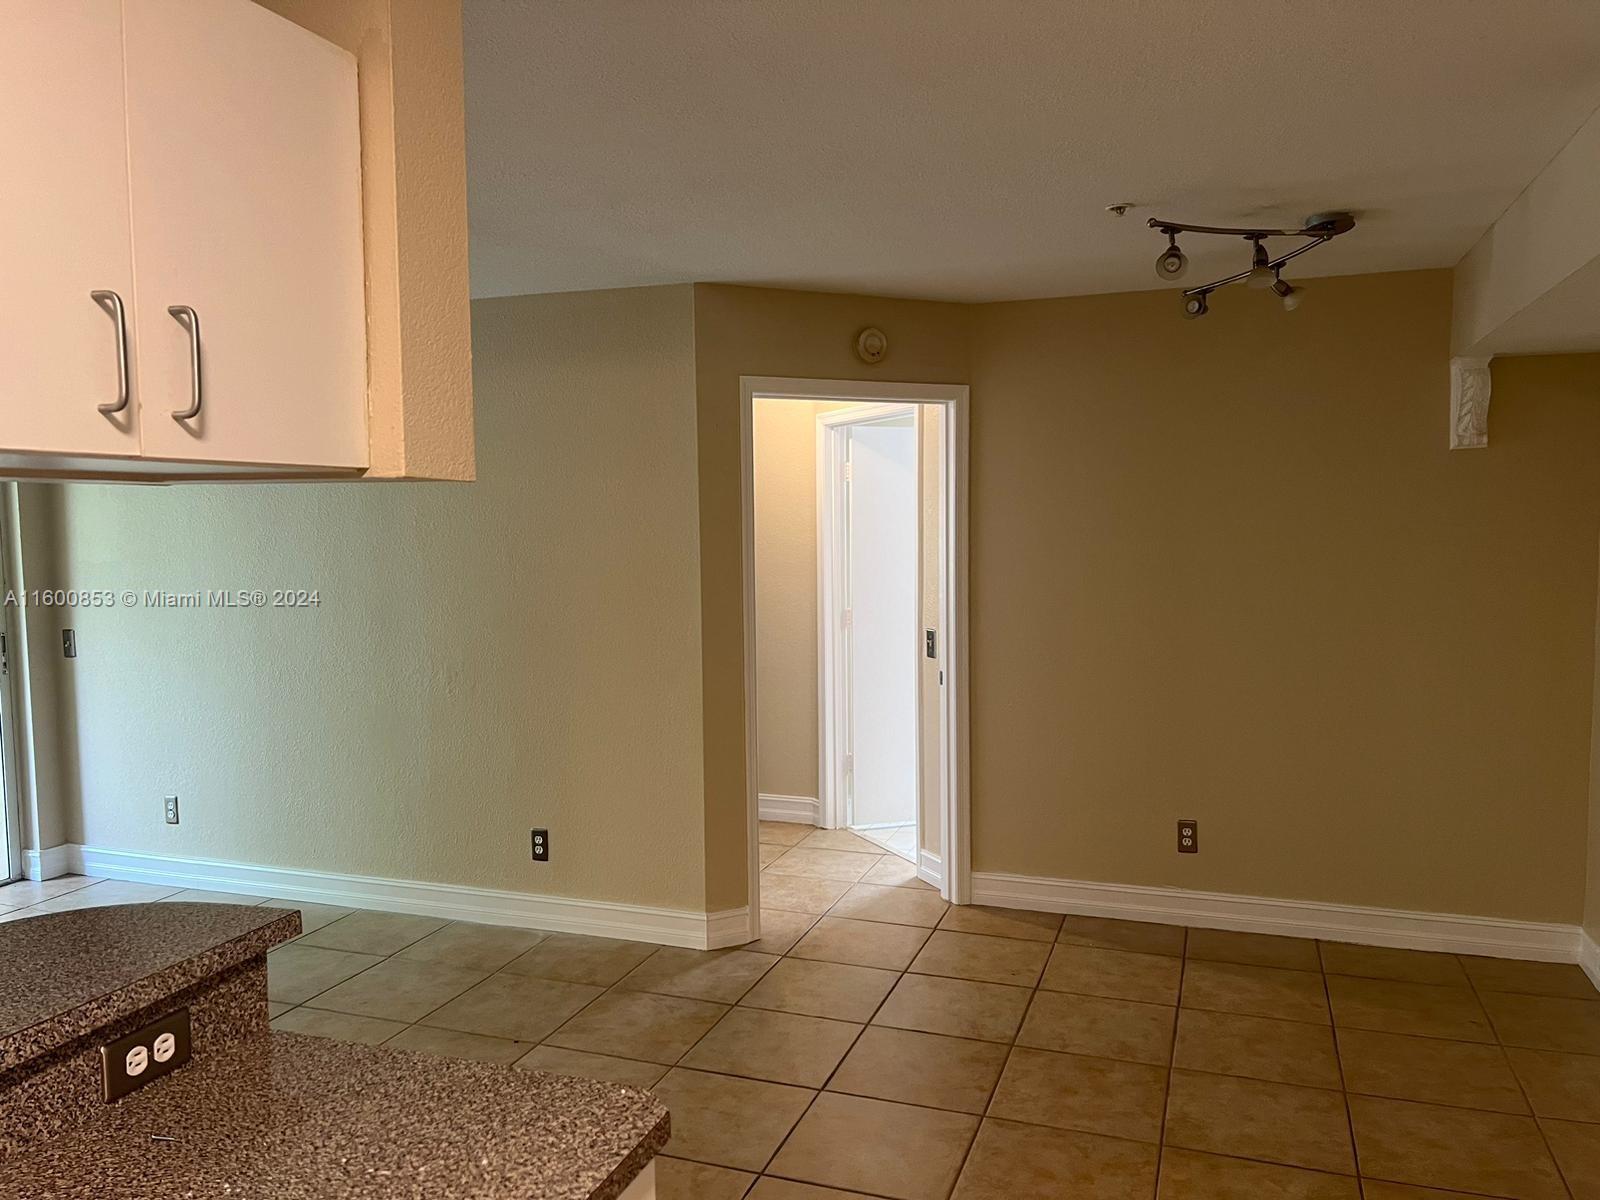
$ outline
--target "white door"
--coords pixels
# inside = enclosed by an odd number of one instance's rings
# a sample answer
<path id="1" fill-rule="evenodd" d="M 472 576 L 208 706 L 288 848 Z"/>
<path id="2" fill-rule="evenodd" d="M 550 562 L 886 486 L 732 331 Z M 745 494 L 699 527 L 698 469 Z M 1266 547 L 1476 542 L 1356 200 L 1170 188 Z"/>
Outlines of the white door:
<path id="1" fill-rule="evenodd" d="M 69 454 L 136 455 L 140 449 L 135 400 L 121 406 L 124 344 L 116 308 L 120 302 L 126 322 L 134 318 L 122 56 L 123 42 L 121 0 L 0 0 L 0 281 L 0 445 L 21 450 Z"/>
<path id="2" fill-rule="evenodd" d="M 367 464 L 365 323 L 356 70 L 353 56 L 249 0 L 125 0 L 126 80 L 144 454 L 151 458 L 236 463 L 359 467 Z M 198 332 L 201 391 L 198 415 L 177 420 L 195 405 L 192 340 Z"/>
<path id="3" fill-rule="evenodd" d="M 913 417 L 906 413 L 868 424 L 848 424 L 845 575 L 845 602 L 848 611 L 847 658 L 849 786 L 849 823 L 857 828 L 910 824 L 917 820 L 918 748 L 918 439 Z"/>

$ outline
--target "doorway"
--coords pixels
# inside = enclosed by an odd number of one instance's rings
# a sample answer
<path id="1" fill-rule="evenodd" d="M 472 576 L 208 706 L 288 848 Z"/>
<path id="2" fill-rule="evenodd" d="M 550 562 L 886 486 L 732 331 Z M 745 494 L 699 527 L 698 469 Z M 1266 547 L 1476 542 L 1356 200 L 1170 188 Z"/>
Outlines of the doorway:
<path id="1" fill-rule="evenodd" d="M 922 524 L 921 439 L 926 430 L 915 405 L 860 405 L 820 412 L 817 417 L 817 465 L 820 763 L 822 825 L 845 828 L 917 865 L 921 848 L 932 842 L 919 828 L 922 789 L 938 787 L 938 780 L 921 778 L 923 736 L 939 738 L 936 721 L 924 726 L 921 688 L 921 555 L 927 540 Z"/>
<path id="2" fill-rule="evenodd" d="M 755 922 L 762 885 L 759 822 L 777 820 L 851 833 L 810 838 L 808 843 L 897 854 L 920 879 L 957 904 L 968 897 L 966 569 L 967 387 L 961 386 L 744 377 L 742 383 L 745 671 L 751 911 Z M 777 424 L 787 427 L 789 465 L 774 471 L 770 437 Z M 790 491 L 774 488 L 774 478 L 786 471 Z"/>

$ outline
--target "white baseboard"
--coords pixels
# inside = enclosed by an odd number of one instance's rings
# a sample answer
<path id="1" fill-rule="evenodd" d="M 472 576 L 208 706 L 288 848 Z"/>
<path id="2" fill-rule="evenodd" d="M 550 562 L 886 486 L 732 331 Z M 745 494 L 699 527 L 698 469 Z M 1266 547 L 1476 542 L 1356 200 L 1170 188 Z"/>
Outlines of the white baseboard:
<path id="1" fill-rule="evenodd" d="M 42 851 L 34 850 L 25 850 L 25 870 L 27 878 L 34 881 L 41 881 L 55 878 L 74 872 L 74 847 L 64 844 L 47 848 Z"/>
<path id="2" fill-rule="evenodd" d="M 1579 933 L 1580 941 L 1578 963 L 1596 988 L 1600 990 L 1600 947 L 1586 930 L 1580 928 Z"/>
<path id="3" fill-rule="evenodd" d="M 816 826 L 821 824 L 821 810 L 820 801 L 813 797 L 764 794 L 759 795 L 759 816 L 761 820 L 807 824 Z"/>
<path id="4" fill-rule="evenodd" d="M 936 888 L 942 888 L 943 880 L 943 866 L 941 856 L 926 850 L 919 850 L 916 871 L 918 878 Z"/>
<path id="5" fill-rule="evenodd" d="M 399 880 L 149 854 L 78 845 L 57 846 L 67 864 L 61 872 L 179 887 L 223 891 L 492 924 L 607 937 L 700 949 L 717 949 L 750 941 L 748 908 L 706 913 L 415 881 Z"/>
<path id="6" fill-rule="evenodd" d="M 1187 890 L 973 872 L 971 881 L 974 904 L 1303 937 L 1381 946 L 1550 961 L 1579 962 L 1583 932 L 1576 926 L 1274 899 Z M 1594 951 L 1595 965 L 1591 977 L 1600 969 L 1600 951 Z"/>

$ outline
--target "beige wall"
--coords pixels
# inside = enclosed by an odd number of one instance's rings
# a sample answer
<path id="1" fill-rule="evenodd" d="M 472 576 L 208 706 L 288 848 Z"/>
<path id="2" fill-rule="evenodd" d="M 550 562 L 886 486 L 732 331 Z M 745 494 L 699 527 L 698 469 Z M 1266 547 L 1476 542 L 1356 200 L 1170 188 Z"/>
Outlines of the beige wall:
<path id="1" fill-rule="evenodd" d="M 1294 315 L 1244 292 L 1220 295 L 1205 321 L 1181 321 L 1171 296 L 1152 293 L 984 307 L 975 314 L 972 438 L 973 869 L 1552 921 L 1576 921 L 1582 913 L 1600 478 L 1600 357 L 1497 360 L 1488 450 L 1446 450 L 1450 275 L 1429 272 L 1317 280 Z M 1199 818 L 1201 853 L 1174 854 L 1174 820 Z"/>
<path id="2" fill-rule="evenodd" d="M 68 839 L 123 849 L 695 909 L 703 908 L 701 662 L 691 289 L 681 287 L 486 301 L 473 305 L 480 479 L 472 485 L 268 485 L 245 487 L 28 486 L 25 498 L 68 528 L 55 586 L 110 589 L 318 588 L 321 607 L 304 610 L 78 609 L 79 657 L 62 668 L 61 756 L 81 763 L 81 801 L 69 821 Z M 529 827 L 551 828 L 552 862 L 530 862 Z M 181 795 L 183 824 L 162 824 L 161 795 Z"/>
<path id="3" fill-rule="evenodd" d="M 974 869 L 1551 921 L 1577 921 L 1583 909 L 1600 474 L 1600 356 L 1497 360 L 1489 451 L 1446 449 L 1450 284 L 1447 271 L 1319 280 L 1296 315 L 1240 291 L 1221 298 L 1206 321 L 1183 322 L 1168 294 L 1151 293 L 968 307 L 716 286 L 696 287 L 709 889 L 743 895 L 744 843 L 738 469 L 738 376 L 744 373 L 972 383 L 972 788 Z M 854 332 L 870 322 L 889 334 L 890 358 L 867 368 L 850 351 Z M 1201 820 L 1201 854 L 1175 855 L 1177 817 Z"/>
<path id="4" fill-rule="evenodd" d="M 818 414 L 854 405 L 797 400 L 762 400 L 755 402 L 752 427 L 754 478 L 758 684 L 758 790 L 765 795 L 819 798 L 818 565 L 816 502 L 816 425 Z"/>

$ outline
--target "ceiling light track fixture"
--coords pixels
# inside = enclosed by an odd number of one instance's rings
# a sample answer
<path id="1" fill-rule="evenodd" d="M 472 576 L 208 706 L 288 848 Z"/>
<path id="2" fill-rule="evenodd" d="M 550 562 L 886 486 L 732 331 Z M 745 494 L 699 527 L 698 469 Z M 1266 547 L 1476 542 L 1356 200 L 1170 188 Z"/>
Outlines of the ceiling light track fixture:
<path id="1" fill-rule="evenodd" d="M 1247 286 L 1272 291 L 1289 311 L 1299 307 L 1303 291 L 1281 278 L 1283 264 L 1355 228 L 1355 218 L 1345 211 L 1313 215 L 1299 229 L 1228 227 L 1193 225 L 1151 217 L 1147 224 L 1167 236 L 1168 246 L 1156 259 L 1156 275 L 1164 281 L 1178 281 L 1186 272 L 1189 260 L 1177 243 L 1183 234 L 1210 235 L 1240 238 L 1252 243 L 1251 264 L 1248 269 L 1182 291 L 1184 315 L 1191 319 L 1203 316 L 1209 311 L 1209 297 L 1214 291 L 1237 282 L 1245 282 Z M 1264 241 L 1272 237 L 1294 237 L 1308 239 L 1305 243 L 1277 256 L 1270 255 Z"/>

